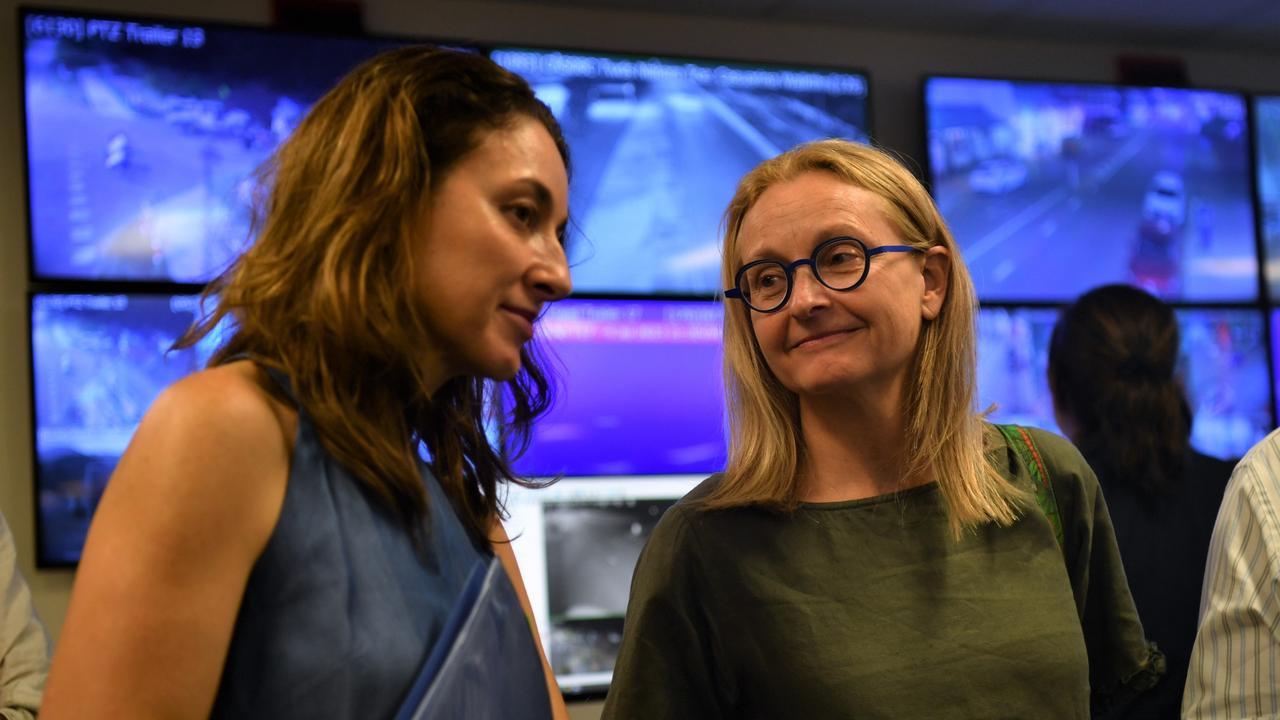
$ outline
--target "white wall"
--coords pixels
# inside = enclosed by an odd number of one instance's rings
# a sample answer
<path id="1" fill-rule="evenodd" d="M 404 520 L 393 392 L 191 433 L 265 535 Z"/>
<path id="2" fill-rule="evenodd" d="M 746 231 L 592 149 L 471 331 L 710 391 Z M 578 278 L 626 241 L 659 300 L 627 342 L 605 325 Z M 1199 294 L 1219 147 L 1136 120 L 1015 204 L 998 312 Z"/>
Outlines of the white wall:
<path id="1" fill-rule="evenodd" d="M 867 29 L 545 7 L 526 4 L 457 0 L 365 0 L 366 27 L 370 32 L 630 51 L 852 66 L 870 71 L 874 130 L 879 142 L 921 159 L 920 77 L 927 72 L 1091 81 L 1114 81 L 1114 59 L 1118 54 L 1173 55 L 1184 58 L 1193 84 L 1280 93 L 1280 55 L 1181 52 L 1176 48 L 1151 48 L 991 39 L 968 36 L 878 31 Z M 15 0 L 0 2 L 0 58 L 9 58 L 0 76 L 0 261 L 0 339 L 8 338 L 0 355 L 0 480 L 0 507 L 13 527 L 20 550 L 20 564 L 33 589 L 38 607 L 55 638 L 61 627 L 74 574 L 69 571 L 35 571 L 28 358 L 25 312 L 26 259 L 25 221 L 18 76 L 16 62 Z M 188 0 L 76 0 L 76 8 L 263 24 L 271 17 L 268 0 L 224 0 L 218 4 Z M 595 709 L 581 707 L 576 713 L 589 718 Z"/>

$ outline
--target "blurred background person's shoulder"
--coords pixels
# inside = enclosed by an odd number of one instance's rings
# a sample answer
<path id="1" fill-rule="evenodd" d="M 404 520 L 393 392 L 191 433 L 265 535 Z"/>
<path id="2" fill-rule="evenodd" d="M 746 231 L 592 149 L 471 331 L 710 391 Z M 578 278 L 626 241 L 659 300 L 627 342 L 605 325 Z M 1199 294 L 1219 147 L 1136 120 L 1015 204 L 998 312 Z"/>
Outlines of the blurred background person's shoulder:
<path id="1" fill-rule="evenodd" d="M 49 644 L 47 634 L 33 606 L 30 591 L 17 567 L 17 550 L 13 535 L 4 517 L 0 513 L 0 718 L 7 720 L 30 720 L 38 714 L 49 663 Z"/>

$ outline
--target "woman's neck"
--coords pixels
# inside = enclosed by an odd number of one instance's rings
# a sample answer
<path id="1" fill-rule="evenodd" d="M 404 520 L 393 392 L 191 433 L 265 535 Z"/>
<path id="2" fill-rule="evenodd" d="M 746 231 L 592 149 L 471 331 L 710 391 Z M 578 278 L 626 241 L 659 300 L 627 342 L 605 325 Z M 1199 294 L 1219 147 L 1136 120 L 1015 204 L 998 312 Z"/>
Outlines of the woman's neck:
<path id="1" fill-rule="evenodd" d="M 924 483 L 928 479 L 907 477 L 905 418 L 899 396 L 873 396 L 800 398 L 801 435 L 804 446 L 800 486 L 800 500 L 808 502 L 831 502 L 861 499 L 887 494 Z"/>

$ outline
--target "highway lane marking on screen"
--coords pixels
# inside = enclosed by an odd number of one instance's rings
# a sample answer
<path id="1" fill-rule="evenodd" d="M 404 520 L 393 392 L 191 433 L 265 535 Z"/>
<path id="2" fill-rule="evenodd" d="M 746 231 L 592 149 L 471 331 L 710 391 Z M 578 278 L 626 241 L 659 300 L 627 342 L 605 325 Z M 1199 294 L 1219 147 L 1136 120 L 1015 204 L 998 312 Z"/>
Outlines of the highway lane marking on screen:
<path id="1" fill-rule="evenodd" d="M 968 248 L 964 248 L 963 252 L 966 262 L 972 264 L 980 257 L 993 249 L 1066 199 L 1068 192 L 1066 188 L 1060 187 L 1054 190 L 1009 219 Z"/>

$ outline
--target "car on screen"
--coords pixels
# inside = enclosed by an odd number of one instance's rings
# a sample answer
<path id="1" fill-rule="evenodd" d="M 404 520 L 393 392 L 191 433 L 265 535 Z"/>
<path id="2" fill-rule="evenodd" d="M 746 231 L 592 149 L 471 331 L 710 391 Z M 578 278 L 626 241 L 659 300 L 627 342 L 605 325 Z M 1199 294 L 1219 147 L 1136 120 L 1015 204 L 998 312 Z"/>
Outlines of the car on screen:
<path id="1" fill-rule="evenodd" d="M 1088 116 L 1084 123 L 1084 129 L 1087 134 L 1113 138 L 1121 138 L 1128 134 L 1129 128 L 1126 120 L 1122 114 L 1117 111 L 1099 111 Z"/>
<path id="2" fill-rule="evenodd" d="M 1183 265 L 1182 229 L 1175 226 L 1166 215 L 1157 214 L 1150 217 L 1144 217 L 1139 224 L 1135 240 L 1132 247 L 1129 264 L 1132 283 L 1156 295 L 1167 298 L 1176 296 L 1181 290 L 1181 278 Z"/>
<path id="3" fill-rule="evenodd" d="M 1183 178 L 1179 173 L 1171 171 L 1160 171 L 1154 175 L 1143 198 L 1142 212 L 1144 221 L 1157 223 L 1163 219 L 1175 230 L 1181 228 L 1185 224 L 1187 211 L 1187 200 Z"/>
<path id="4" fill-rule="evenodd" d="M 635 114 L 638 98 L 635 84 L 630 82 L 595 83 L 588 92 L 587 117 L 597 121 L 608 120 L 628 120 Z"/>
<path id="5" fill-rule="evenodd" d="M 1028 172 L 1026 166 L 1019 161 L 1011 158 L 994 158 L 983 161 L 971 171 L 968 178 L 970 188 L 975 192 L 986 194 L 1002 194 L 1010 192 L 1022 186 L 1026 181 Z"/>

